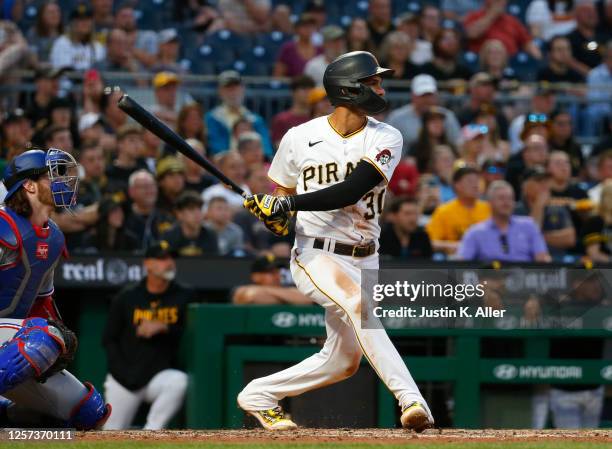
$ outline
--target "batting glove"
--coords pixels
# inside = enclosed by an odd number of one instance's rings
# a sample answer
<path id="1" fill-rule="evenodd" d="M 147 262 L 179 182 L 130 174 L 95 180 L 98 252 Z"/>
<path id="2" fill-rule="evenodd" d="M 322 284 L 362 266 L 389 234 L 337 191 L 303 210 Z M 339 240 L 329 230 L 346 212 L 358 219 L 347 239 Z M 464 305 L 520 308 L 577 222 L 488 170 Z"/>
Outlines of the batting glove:
<path id="1" fill-rule="evenodd" d="M 275 196 L 267 194 L 255 194 L 245 199 L 243 206 L 260 219 L 261 221 L 266 222 L 266 220 L 275 219 L 286 215 L 293 210 L 293 198 L 289 196 Z"/>

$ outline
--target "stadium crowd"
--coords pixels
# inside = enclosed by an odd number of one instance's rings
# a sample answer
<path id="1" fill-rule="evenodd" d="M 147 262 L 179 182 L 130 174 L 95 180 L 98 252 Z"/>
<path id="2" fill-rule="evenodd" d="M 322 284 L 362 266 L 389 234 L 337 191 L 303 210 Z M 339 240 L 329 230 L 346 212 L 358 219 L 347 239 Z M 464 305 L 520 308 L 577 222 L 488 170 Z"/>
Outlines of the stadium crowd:
<path id="1" fill-rule="evenodd" d="M 2 171 L 15 155 L 31 147 L 56 147 L 71 152 L 82 166 L 79 199 L 73 213 L 56 213 L 54 218 L 65 233 L 71 253 L 142 252 L 155 240 L 166 240 L 183 256 L 206 255 L 246 256 L 268 252 L 287 257 L 293 236 L 279 240 L 241 206 L 243 199 L 134 123 L 116 106 L 122 90 L 108 86 L 151 88 L 155 113 L 248 192 L 269 192 L 274 188 L 265 174 L 283 134 L 291 127 L 332 111 L 321 84 L 326 64 L 348 50 L 374 51 L 382 65 L 396 70 L 389 92 L 401 92 L 404 105 L 375 117 L 398 128 L 404 137 L 404 155 L 389 185 L 380 252 L 393 257 L 508 261 L 571 262 L 586 257 L 595 262 L 610 262 L 612 251 L 612 0 L 495 1 L 491 0 L 417 1 L 379 0 L 347 2 L 250 0 L 131 1 L 93 0 L 84 4 L 74 1 L 15 0 L 2 2 L 0 29 L 0 77 L 3 81 L 0 160 Z M 268 119 L 246 106 L 247 76 L 290 78 L 291 106 Z M 215 75 L 219 104 L 206 110 L 182 79 L 186 75 Z M 530 97 L 529 109 L 523 110 L 500 98 L 506 94 Z M 10 88 L 31 80 L 32 92 L 19 92 Z M 465 94 L 461 107 L 444 99 Z M 15 69 L 33 69 L 33 78 L 27 75 Z M 578 101 L 561 101 L 569 95 Z"/>

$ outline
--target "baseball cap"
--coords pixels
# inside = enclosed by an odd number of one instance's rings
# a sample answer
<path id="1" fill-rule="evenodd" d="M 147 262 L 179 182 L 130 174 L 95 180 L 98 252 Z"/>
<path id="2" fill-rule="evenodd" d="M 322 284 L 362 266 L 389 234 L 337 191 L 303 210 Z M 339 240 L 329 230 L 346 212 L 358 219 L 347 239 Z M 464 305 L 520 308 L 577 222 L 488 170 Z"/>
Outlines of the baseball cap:
<path id="1" fill-rule="evenodd" d="M 178 76 L 175 72 L 163 71 L 156 74 L 153 79 L 152 83 L 154 88 L 160 88 L 168 85 L 172 83 L 178 84 L 180 81 Z"/>
<path id="2" fill-rule="evenodd" d="M 411 90 L 413 95 L 420 96 L 427 94 L 437 93 L 437 84 L 435 80 L 431 75 L 425 74 L 421 74 L 414 77 L 411 83 Z"/>
<path id="3" fill-rule="evenodd" d="M 413 22 L 417 22 L 419 21 L 419 17 L 415 14 L 411 12 L 407 11 L 397 16 L 396 21 L 395 19 L 396 26 L 405 23 Z"/>
<path id="4" fill-rule="evenodd" d="M 469 86 L 472 87 L 480 85 L 489 84 L 494 84 L 494 80 L 492 76 L 489 74 L 485 72 L 478 72 L 471 77 L 469 82 Z"/>
<path id="5" fill-rule="evenodd" d="M 485 125 L 472 123 L 464 126 L 461 131 L 462 137 L 464 142 L 470 141 L 480 136 L 488 134 L 489 128 Z"/>
<path id="6" fill-rule="evenodd" d="M 476 167 L 469 165 L 463 165 L 458 168 L 453 172 L 452 181 L 454 183 L 458 182 L 465 176 L 471 174 L 480 174 L 480 172 Z"/>
<path id="7" fill-rule="evenodd" d="M 537 180 L 544 180 L 550 178 L 550 175 L 544 167 L 540 165 L 536 165 L 536 166 L 526 169 L 524 173 L 522 178 L 523 182 L 530 179 Z"/>
<path id="8" fill-rule="evenodd" d="M 177 41 L 178 39 L 178 34 L 175 28 L 169 28 L 167 29 L 161 30 L 158 34 L 158 40 L 159 44 L 165 44 L 173 41 Z"/>
<path id="9" fill-rule="evenodd" d="M 258 258 L 252 263 L 251 268 L 251 273 L 271 272 L 279 269 L 280 265 L 278 261 L 274 255 L 270 254 Z"/>
<path id="10" fill-rule="evenodd" d="M 169 173 L 183 173 L 185 170 L 184 166 L 180 159 L 176 157 L 172 156 L 167 156 L 159 161 L 156 168 L 156 176 L 158 180 Z"/>
<path id="11" fill-rule="evenodd" d="M 23 119 L 27 119 L 26 115 L 24 110 L 20 108 L 16 108 L 6 114 L 2 122 L 2 124 L 6 124 L 16 122 Z"/>
<path id="12" fill-rule="evenodd" d="M 85 3 L 80 3 L 74 8 L 70 14 L 69 20 L 82 19 L 93 18 L 93 12 L 91 8 Z"/>
<path id="13" fill-rule="evenodd" d="M 237 84 L 241 84 L 242 82 L 240 74 L 234 70 L 226 70 L 219 75 L 218 80 L 219 86 L 224 87 L 231 85 Z"/>
<path id="14" fill-rule="evenodd" d="M 55 109 L 72 109 L 73 106 L 69 99 L 64 97 L 55 97 L 50 101 L 48 105 L 48 109 L 49 113 Z"/>
<path id="15" fill-rule="evenodd" d="M 316 20 L 315 16 L 310 13 L 305 13 L 301 14 L 296 21 L 294 25 L 295 26 L 297 26 L 309 24 L 316 24 Z"/>
<path id="16" fill-rule="evenodd" d="M 327 97 L 327 94 L 324 88 L 320 87 L 316 87 L 310 90 L 308 97 L 308 103 L 311 105 L 315 104 Z"/>
<path id="17" fill-rule="evenodd" d="M 171 248 L 170 244 L 164 240 L 160 240 L 162 241 L 155 242 L 149 245 L 146 249 L 144 257 L 147 258 L 152 258 L 163 259 L 169 257 L 173 258 L 177 257 L 177 252 Z"/>
<path id="18" fill-rule="evenodd" d="M 102 123 L 102 120 L 100 114 L 92 112 L 89 112 L 84 114 L 79 120 L 78 124 L 78 128 L 79 134 L 86 130 L 94 126 L 99 123 Z"/>
<path id="19" fill-rule="evenodd" d="M 101 76 L 99 71 L 95 69 L 88 69 L 84 74 L 84 81 L 95 81 L 101 79 Z"/>
<path id="20" fill-rule="evenodd" d="M 324 42 L 334 41 L 343 37 L 345 33 L 343 29 L 337 25 L 329 25 L 321 28 L 321 33 Z"/>

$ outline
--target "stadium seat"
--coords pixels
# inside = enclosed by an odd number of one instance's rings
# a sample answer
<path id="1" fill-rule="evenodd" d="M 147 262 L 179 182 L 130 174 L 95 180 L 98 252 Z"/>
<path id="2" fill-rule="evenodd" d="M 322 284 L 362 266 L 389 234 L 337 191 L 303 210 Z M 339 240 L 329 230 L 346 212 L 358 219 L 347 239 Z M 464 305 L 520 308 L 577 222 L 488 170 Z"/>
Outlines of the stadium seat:
<path id="1" fill-rule="evenodd" d="M 507 11 L 518 19 L 525 25 L 526 11 L 528 6 L 531 0 L 513 0 L 508 3 Z"/>
<path id="2" fill-rule="evenodd" d="M 173 20 L 174 18 L 173 1 L 169 0 L 140 0 L 137 4 L 136 9 L 140 11 L 139 26 L 145 29 L 159 30 L 174 26 Z"/>
<path id="3" fill-rule="evenodd" d="M 293 38 L 290 34 L 285 34 L 279 31 L 274 31 L 269 33 L 262 33 L 256 37 L 256 45 L 260 45 L 265 48 L 266 51 L 273 61 L 275 61 L 281 46 L 286 42 Z"/>
<path id="4" fill-rule="evenodd" d="M 341 13 L 343 15 L 351 17 L 359 17 L 366 18 L 368 11 L 369 3 L 365 0 L 359 0 L 355 1 L 347 2 L 343 5 Z M 326 7 L 329 10 L 328 4 Z M 328 10 L 328 16 L 329 12 Z"/>
<path id="5" fill-rule="evenodd" d="M 476 72 L 480 70 L 479 57 L 477 53 L 468 51 L 461 54 L 461 62 L 471 70 L 471 71 Z"/>
<path id="6" fill-rule="evenodd" d="M 240 73 L 252 76 L 271 76 L 274 59 L 267 51 L 266 48 L 260 45 L 256 45 L 253 47 L 244 48 L 238 55 L 239 59 L 245 63 L 244 71 Z"/>
<path id="7" fill-rule="evenodd" d="M 406 12 L 418 13 L 421 8 L 421 2 L 413 0 L 394 0 L 392 6 L 393 16 L 396 17 Z"/>
<path id="8" fill-rule="evenodd" d="M 191 65 L 190 69 L 192 73 L 197 74 L 208 74 L 208 75 L 216 73 L 216 66 L 220 59 L 219 55 L 216 53 L 214 48 L 207 44 L 205 44 L 192 50 L 185 56 L 191 61 Z"/>
<path id="9" fill-rule="evenodd" d="M 520 52 L 510 59 L 509 65 L 514 71 L 517 78 L 521 81 L 528 82 L 536 80 L 539 67 L 539 61 L 524 52 Z"/>

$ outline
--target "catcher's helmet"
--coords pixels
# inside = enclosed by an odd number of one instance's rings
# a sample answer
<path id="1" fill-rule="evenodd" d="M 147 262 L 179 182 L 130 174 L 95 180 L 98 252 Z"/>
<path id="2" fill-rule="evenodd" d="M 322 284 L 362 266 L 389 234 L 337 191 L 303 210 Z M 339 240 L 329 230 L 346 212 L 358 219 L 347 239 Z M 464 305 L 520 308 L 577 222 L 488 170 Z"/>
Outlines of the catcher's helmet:
<path id="1" fill-rule="evenodd" d="M 387 100 L 375 93 L 372 88 L 361 83 L 366 78 L 376 75 L 383 77 L 390 77 L 394 70 L 380 67 L 374 55 L 364 51 L 354 51 L 340 56 L 330 63 L 327 67 L 324 74 L 323 83 L 331 104 L 335 106 L 344 105 L 350 105 L 358 108 L 369 114 L 376 114 L 382 112 L 387 106 Z"/>
<path id="2" fill-rule="evenodd" d="M 29 150 L 15 157 L 7 166 L 4 173 L 3 181 L 7 192 L 5 200 L 12 196 L 23 184 L 27 180 L 49 172 L 49 168 L 46 164 L 46 152 L 39 150 Z"/>

